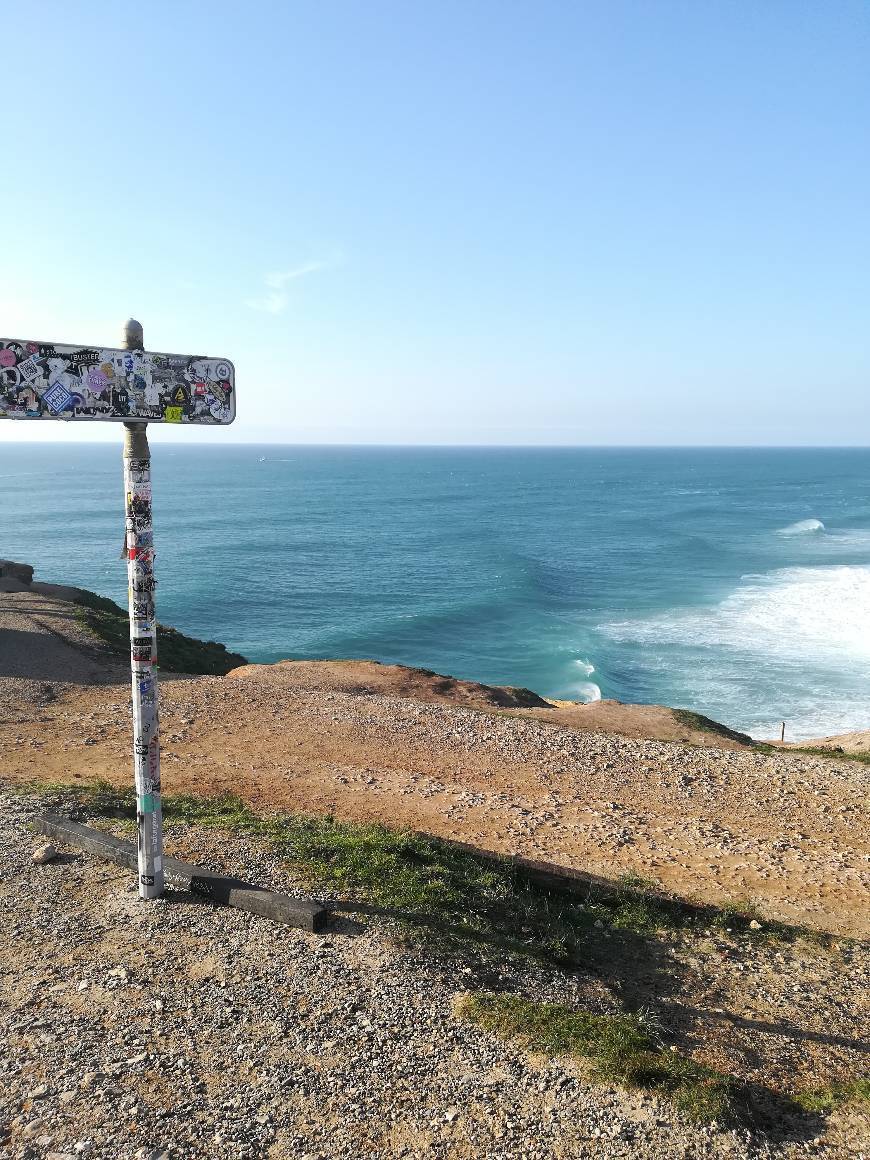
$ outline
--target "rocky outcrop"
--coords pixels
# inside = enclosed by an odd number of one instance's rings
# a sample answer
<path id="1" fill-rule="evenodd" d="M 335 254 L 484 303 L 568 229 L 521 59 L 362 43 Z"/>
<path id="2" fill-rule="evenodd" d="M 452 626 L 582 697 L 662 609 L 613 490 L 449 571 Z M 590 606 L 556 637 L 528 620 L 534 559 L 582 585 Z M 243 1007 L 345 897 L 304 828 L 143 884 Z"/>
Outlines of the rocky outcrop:
<path id="1" fill-rule="evenodd" d="M 441 702 L 472 707 L 514 709 L 529 707 L 550 709 L 552 704 L 530 690 L 516 687 L 486 685 L 478 682 L 464 680 L 425 669 L 366 660 L 343 659 L 339 660 L 305 661 L 284 660 L 273 664 L 248 664 L 227 674 L 233 679 L 258 681 L 283 687 L 365 695 L 371 694 L 404 697 L 425 702 Z"/>
<path id="2" fill-rule="evenodd" d="M 42 595 L 64 600 L 76 601 L 80 599 L 82 590 L 74 586 L 52 584 L 33 581 L 34 569 L 32 565 L 0 558 L 0 592 L 32 591 Z"/>
<path id="3" fill-rule="evenodd" d="M 32 566 L 22 563 L 4 559 L 0 559 L 0 592 L 13 592 L 27 590 L 32 580 L 34 570 Z"/>

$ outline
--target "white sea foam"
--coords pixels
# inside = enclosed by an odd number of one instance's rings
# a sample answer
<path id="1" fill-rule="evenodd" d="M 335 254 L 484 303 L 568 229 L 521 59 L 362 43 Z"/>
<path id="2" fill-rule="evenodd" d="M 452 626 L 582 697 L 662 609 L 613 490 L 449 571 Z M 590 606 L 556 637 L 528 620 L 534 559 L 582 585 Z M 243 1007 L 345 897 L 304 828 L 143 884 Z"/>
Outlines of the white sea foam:
<path id="1" fill-rule="evenodd" d="M 825 531 L 825 526 L 823 522 L 816 518 L 809 518 L 794 523 L 778 530 L 777 534 L 781 536 L 794 536 L 812 534 Z"/>
<path id="2" fill-rule="evenodd" d="M 575 659 L 574 664 L 580 668 L 585 676 L 591 676 L 595 671 L 595 666 L 583 659 Z"/>
<path id="3" fill-rule="evenodd" d="M 595 682 L 584 682 L 573 687 L 570 699 L 586 703 L 591 703 L 601 700 L 601 689 Z"/>
<path id="4" fill-rule="evenodd" d="M 782 569 L 762 575 L 744 577 L 739 587 L 717 606 L 709 609 L 676 609 L 652 618 L 603 625 L 601 629 L 614 639 L 643 646 L 643 663 L 672 673 L 672 679 L 691 690 L 698 704 L 759 736 L 772 736 L 777 716 L 789 716 L 789 735 L 794 739 L 866 727 L 870 722 L 870 566 L 826 566 Z"/>
<path id="5" fill-rule="evenodd" d="M 847 656 L 870 661 L 870 566 L 830 566 L 782 569 L 760 576 L 746 576 L 739 588 L 714 609 L 677 610 L 646 620 L 621 622 L 602 626 L 615 639 L 724 648 L 810 662 L 828 657 L 840 667 Z"/>

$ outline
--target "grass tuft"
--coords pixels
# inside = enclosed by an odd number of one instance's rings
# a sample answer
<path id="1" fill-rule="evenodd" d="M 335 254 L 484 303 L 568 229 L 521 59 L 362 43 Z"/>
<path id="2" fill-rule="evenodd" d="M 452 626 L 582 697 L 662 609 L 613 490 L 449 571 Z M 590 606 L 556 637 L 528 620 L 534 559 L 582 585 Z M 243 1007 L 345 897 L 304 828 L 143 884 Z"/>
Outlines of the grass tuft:
<path id="1" fill-rule="evenodd" d="M 690 710 L 677 708 L 672 710 L 674 718 L 685 727 L 698 732 L 714 734 L 725 737 L 742 745 L 751 747 L 755 744 L 749 735 L 733 729 L 702 714 Z"/>
<path id="2" fill-rule="evenodd" d="M 652 880 L 626 874 L 610 887 L 590 885 L 585 896 L 542 887 L 511 859 L 480 855 L 433 837 L 381 825 L 343 822 L 329 816 L 309 816 L 280 812 L 259 814 L 233 793 L 208 797 L 176 793 L 162 797 L 164 821 L 202 825 L 263 838 L 313 887 L 395 912 L 397 917 L 417 926 L 428 923 L 441 929 L 444 937 L 498 942 L 505 948 L 571 966 L 588 960 L 590 948 L 600 942 L 602 931 L 616 938 L 648 937 L 662 931 L 698 932 L 707 928 L 726 929 L 760 940 L 793 941 L 809 932 L 762 918 L 750 903 L 738 902 L 723 908 L 697 905 L 663 895 Z M 56 804 L 75 805 L 84 816 L 135 817 L 134 795 L 104 782 L 80 783 L 70 786 L 29 784 L 24 789 Z M 760 931 L 750 929 L 753 918 L 762 923 Z"/>
<path id="3" fill-rule="evenodd" d="M 754 750 L 759 753 L 782 756 L 797 755 L 856 762 L 863 764 L 870 764 L 870 752 L 862 752 L 846 751 L 841 747 L 805 746 L 791 745 L 785 746 L 773 744 L 766 742 L 758 741 L 753 743 Z"/>
<path id="4" fill-rule="evenodd" d="M 844 1081 L 827 1086 L 798 1093 L 795 1099 L 801 1108 L 809 1112 L 825 1114 L 847 1105 L 855 1105 L 870 1109 L 870 1075 L 850 1081 Z"/>
<path id="5" fill-rule="evenodd" d="M 709 1122 L 726 1119 L 731 1111 L 731 1082 L 729 1078 L 681 1054 L 663 1049 L 640 1014 L 595 1014 L 577 1011 L 560 1004 L 540 1003 L 517 995 L 474 992 L 461 997 L 456 1004 L 457 1014 L 504 1038 L 516 1041 L 528 1050 L 554 1055 L 570 1055 L 590 1062 L 593 1079 L 607 1083 L 615 1083 L 628 1088 L 641 1088 L 669 1098 L 690 1119 Z"/>

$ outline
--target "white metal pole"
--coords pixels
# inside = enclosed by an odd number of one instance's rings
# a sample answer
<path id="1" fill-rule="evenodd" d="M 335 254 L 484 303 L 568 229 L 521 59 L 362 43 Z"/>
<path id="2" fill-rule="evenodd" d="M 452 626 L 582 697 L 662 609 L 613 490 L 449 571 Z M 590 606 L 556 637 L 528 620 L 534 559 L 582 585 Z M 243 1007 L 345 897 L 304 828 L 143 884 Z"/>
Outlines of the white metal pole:
<path id="1" fill-rule="evenodd" d="M 150 457 L 146 421 L 126 422 L 123 450 L 131 664 L 134 770 L 137 806 L 139 894 L 144 900 L 162 895 L 164 882 L 158 715 L 158 687 L 156 667 L 156 631 L 154 559 Z M 131 318 L 125 325 L 124 348 L 132 352 L 143 351 L 143 332 L 140 324 Z M 135 365 L 129 375 L 135 375 Z"/>

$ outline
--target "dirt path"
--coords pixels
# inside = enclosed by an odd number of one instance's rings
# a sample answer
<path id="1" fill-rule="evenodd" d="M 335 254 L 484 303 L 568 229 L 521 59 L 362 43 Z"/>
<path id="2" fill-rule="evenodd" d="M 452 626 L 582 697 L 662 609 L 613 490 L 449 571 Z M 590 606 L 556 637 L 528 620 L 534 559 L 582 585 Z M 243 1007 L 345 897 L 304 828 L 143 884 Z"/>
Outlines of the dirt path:
<path id="1" fill-rule="evenodd" d="M 336 928 L 325 957 L 310 936 L 267 929 L 247 916 L 163 903 L 142 913 L 116 871 L 81 857 L 38 869 L 29 864 L 24 822 L 33 805 L 0 794 L 1 837 L 10 871 L 0 884 L 7 938 L 0 940 L 0 975 L 10 1018 L 1 1020 L 8 1098 L 0 1123 L 0 1156 L 35 1155 L 42 1139 L 64 1152 L 83 1142 L 88 1155 L 134 1159 L 138 1146 L 167 1146 L 172 1157 L 289 1155 L 382 1156 L 576 1156 L 851 1156 L 866 1132 L 866 1116 L 850 1107 L 819 1123 L 775 1115 L 776 1141 L 686 1126 L 649 1099 L 596 1089 L 555 1060 L 543 1064 L 456 1025 L 450 1005 L 470 975 L 449 976 L 391 947 L 380 935 Z M 759 753 L 726 738 L 704 747 L 680 741 L 683 723 L 656 706 L 625 716 L 612 704 L 601 711 L 630 735 L 599 731 L 574 708 L 519 707 L 501 692 L 428 674 L 357 662 L 246 667 L 227 677 L 174 678 L 161 684 L 164 791 L 237 792 L 260 809 L 284 808 L 406 826 L 610 878 L 634 872 L 692 900 L 755 900 L 764 915 L 844 935 L 867 935 L 867 765 L 788 752 Z M 587 976 L 522 975 L 510 987 L 592 1009 L 627 1001 L 654 1011 L 680 1048 L 753 1084 L 799 1090 L 859 1074 L 868 1049 L 861 1039 L 866 952 L 850 943 L 757 944 L 731 930 L 642 939 L 632 953 L 602 929 L 599 970 Z M 0 596 L 0 781 L 131 783 L 129 690 L 125 666 L 103 651 L 65 602 L 16 592 Z M 245 839 L 170 827 L 167 847 L 175 854 L 268 882 L 283 877 L 273 855 Z M 156 982 L 140 951 L 147 934 L 161 963 Z M 492 985 L 492 965 L 471 967 L 479 987 Z M 514 1075 L 508 1087 L 490 1088 L 494 1075 Z M 161 1110 L 162 1093 L 172 1090 L 172 1115 Z"/>
<path id="2" fill-rule="evenodd" d="M 98 644 L 80 624 L 76 616 L 76 606 L 64 600 L 31 591 L 0 593 L 0 678 L 17 678 L 37 682 L 55 682 L 87 685 L 122 679 L 123 671 L 120 665 L 113 665 L 97 651 Z"/>

